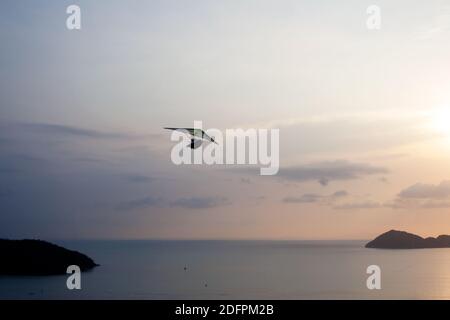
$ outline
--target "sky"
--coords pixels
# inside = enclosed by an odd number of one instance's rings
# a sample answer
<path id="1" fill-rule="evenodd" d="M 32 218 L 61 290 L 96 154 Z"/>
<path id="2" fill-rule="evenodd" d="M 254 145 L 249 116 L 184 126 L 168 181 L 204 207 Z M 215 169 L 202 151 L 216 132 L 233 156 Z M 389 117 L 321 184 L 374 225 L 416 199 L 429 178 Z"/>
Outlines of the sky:
<path id="1" fill-rule="evenodd" d="M 209 1 L 97 1 L 3 0 L 0 5 L 0 238 L 82 239 L 368 239 L 391 229 L 406 230 L 426 237 L 450 232 L 450 41 L 450 6 L 447 1 L 350 1 L 227 0 Z M 262 176 L 248 166 L 218 165 L 173 165 L 170 156 L 174 143 L 163 127 L 192 127 L 195 120 L 202 121 L 204 128 L 280 129 L 280 170 L 276 176 Z M 73 3 L 81 7 L 81 30 L 66 29 L 67 7 Z M 375 4 L 381 9 L 381 24 L 378 30 L 367 29 L 367 7 Z"/>

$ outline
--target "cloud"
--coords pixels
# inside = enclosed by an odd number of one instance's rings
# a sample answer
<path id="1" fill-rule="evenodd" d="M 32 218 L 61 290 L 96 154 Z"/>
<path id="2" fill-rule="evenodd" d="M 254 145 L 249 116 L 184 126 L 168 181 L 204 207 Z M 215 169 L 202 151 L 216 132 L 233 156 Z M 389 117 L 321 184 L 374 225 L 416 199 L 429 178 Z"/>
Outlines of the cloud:
<path id="1" fill-rule="evenodd" d="M 336 198 L 340 198 L 348 196 L 349 194 L 348 192 L 344 190 L 339 190 L 341 191 L 336 191 L 332 196 Z"/>
<path id="2" fill-rule="evenodd" d="M 283 199 L 283 202 L 288 203 L 313 203 L 318 202 L 321 198 L 322 200 L 323 196 L 316 194 L 304 194 L 299 197 L 288 196 Z"/>
<path id="3" fill-rule="evenodd" d="M 289 203 L 318 203 L 316 204 L 327 206 L 337 210 L 348 210 L 371 209 L 381 208 L 387 206 L 382 203 L 370 200 L 358 200 L 354 198 L 351 198 L 347 200 L 348 202 L 343 203 L 343 199 L 347 199 L 350 195 L 346 190 L 340 190 L 328 195 L 322 195 L 314 193 L 307 193 L 297 197 L 290 196 L 283 198 L 282 202 Z"/>
<path id="4" fill-rule="evenodd" d="M 256 123 L 242 124 L 236 127 L 253 128 L 279 128 L 296 127 L 309 125 L 320 126 L 329 126 L 337 122 L 344 122 L 348 124 L 355 123 L 370 123 L 382 121 L 384 122 L 399 119 L 405 119 L 405 115 L 402 110 L 393 109 L 389 110 L 384 110 L 384 112 L 367 112 L 361 113 L 360 111 L 356 112 L 342 113 L 343 112 L 335 113 L 329 113 L 325 115 L 323 114 L 306 117 L 304 116 L 295 118 L 293 117 L 278 119 Z M 420 114 L 410 113 L 406 116 L 412 119 L 416 119 Z"/>
<path id="5" fill-rule="evenodd" d="M 417 183 L 406 188 L 400 191 L 395 199 L 385 204 L 385 206 L 394 209 L 408 209 L 421 208 L 425 209 L 450 208 L 450 180 L 442 180 L 438 185 L 431 184 Z"/>
<path id="6" fill-rule="evenodd" d="M 169 202 L 160 197 L 156 198 L 156 197 L 149 196 L 124 202 L 116 206 L 116 210 L 121 211 L 131 211 L 151 207 L 158 207 L 163 208 L 172 207 L 176 207 L 188 209 L 205 209 L 217 207 L 227 205 L 231 203 L 228 198 L 222 197 L 193 197 L 179 198 L 173 201 Z"/>
<path id="7" fill-rule="evenodd" d="M 388 148 L 436 138 L 436 134 L 425 129 L 429 119 L 420 111 L 410 111 L 406 113 L 402 108 L 385 110 L 380 111 L 352 112 L 342 112 L 334 113 L 330 112 L 296 118 L 290 117 L 283 119 L 272 119 L 268 122 L 240 125 L 244 128 L 267 128 L 282 129 L 283 133 L 280 137 L 280 143 L 283 147 L 283 154 L 295 157 L 300 153 L 304 155 L 328 152 L 337 152 L 341 154 L 345 152 L 380 151 L 384 154 Z M 383 134 L 380 134 L 380 123 L 383 123 Z M 384 160 L 380 156 L 370 160 Z"/>
<path id="8" fill-rule="evenodd" d="M 384 206 L 389 208 L 396 209 L 431 209 L 446 208 L 450 208 L 450 200 L 446 200 L 414 199 L 413 198 L 409 199 L 397 198 L 393 200 L 384 204 Z"/>
<path id="9" fill-rule="evenodd" d="M 372 201 L 364 201 L 360 202 L 355 202 L 347 203 L 339 205 L 333 207 L 334 209 L 343 210 L 365 209 L 373 209 L 382 207 L 382 204 Z"/>
<path id="10" fill-rule="evenodd" d="M 230 202 L 227 198 L 219 197 L 192 197 L 188 198 L 181 198 L 174 201 L 169 204 L 173 207 L 178 207 L 192 209 L 204 209 L 222 206 L 230 204 Z"/>
<path id="11" fill-rule="evenodd" d="M 31 155 L 23 154 L 0 154 L 0 174 L 28 174 L 36 172 L 41 172 L 45 169 L 51 168 L 52 165 L 45 159 Z"/>
<path id="12" fill-rule="evenodd" d="M 149 196 L 143 198 L 135 199 L 130 201 L 124 202 L 116 206 L 116 210 L 121 211 L 130 211 L 138 209 L 141 209 L 149 207 L 160 206 L 163 204 L 163 200 L 161 198 L 157 198 Z"/>
<path id="13" fill-rule="evenodd" d="M 429 200 L 422 203 L 421 204 L 421 208 L 429 209 L 442 208 L 449 208 L 450 206 L 450 201 L 441 201 Z"/>
<path id="14" fill-rule="evenodd" d="M 84 163 L 105 163 L 109 161 L 103 159 L 92 157 L 78 157 L 71 159 L 74 161 Z"/>
<path id="15" fill-rule="evenodd" d="M 314 203 L 321 202 L 325 204 L 329 204 L 334 203 L 335 200 L 345 197 L 349 195 L 347 191 L 343 190 L 339 190 L 330 195 L 321 195 L 313 193 L 307 193 L 302 195 L 298 197 L 292 196 L 285 197 L 282 201 L 286 203 Z"/>
<path id="16" fill-rule="evenodd" d="M 399 198 L 408 199 L 444 199 L 450 197 L 450 180 L 446 180 L 441 182 L 441 183 L 437 185 L 429 184 L 417 183 L 401 191 L 398 195 Z"/>
<path id="17" fill-rule="evenodd" d="M 21 124 L 20 127 L 25 130 L 35 133 L 46 134 L 58 136 L 75 137 L 85 138 L 102 139 L 128 139 L 137 137 L 130 134 L 117 132 L 106 132 L 89 129 L 82 128 L 71 126 L 57 124 L 37 123 L 28 123 L 24 124 Z"/>
<path id="18" fill-rule="evenodd" d="M 380 174 L 384 174 L 389 171 L 385 168 L 363 163 L 354 163 L 342 160 L 335 161 L 314 163 L 302 166 L 283 168 L 280 169 L 278 176 L 285 179 L 301 182 L 314 181 L 318 181 L 321 185 L 326 186 L 332 181 L 358 179 L 368 175 Z"/>

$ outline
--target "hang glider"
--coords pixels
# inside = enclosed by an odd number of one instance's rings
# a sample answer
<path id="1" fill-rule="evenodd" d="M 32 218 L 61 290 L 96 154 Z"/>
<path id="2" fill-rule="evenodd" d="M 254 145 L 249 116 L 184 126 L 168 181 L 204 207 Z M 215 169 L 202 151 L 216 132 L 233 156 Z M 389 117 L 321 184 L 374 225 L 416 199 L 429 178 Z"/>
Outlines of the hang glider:
<path id="1" fill-rule="evenodd" d="M 209 141 L 214 143 L 217 144 L 217 142 L 211 137 L 204 132 L 205 131 L 201 129 L 191 128 L 175 128 L 165 127 L 164 129 L 183 132 L 187 134 L 191 137 L 191 142 L 189 146 L 191 149 L 195 149 L 199 147 L 202 143 L 204 141 Z"/>

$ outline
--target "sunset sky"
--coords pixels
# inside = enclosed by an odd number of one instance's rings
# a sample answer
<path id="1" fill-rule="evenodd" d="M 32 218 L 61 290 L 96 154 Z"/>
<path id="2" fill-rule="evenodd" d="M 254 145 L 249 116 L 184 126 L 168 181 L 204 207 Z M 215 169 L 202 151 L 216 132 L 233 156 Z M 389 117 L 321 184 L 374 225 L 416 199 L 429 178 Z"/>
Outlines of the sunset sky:
<path id="1" fill-rule="evenodd" d="M 82 30 L 66 29 L 66 9 L 73 1 L 2 1 L 0 6 L 0 238 L 101 239 L 368 239 L 390 229 L 401 229 L 428 237 L 450 232 L 450 6 L 446 0 L 370 1 L 229 0 L 209 1 L 75 1 L 81 8 Z M 195 120 L 203 121 L 204 128 L 280 128 L 280 172 L 274 176 L 261 176 L 249 167 L 173 165 L 169 155 L 174 144 L 163 127 L 192 127 Z M 381 8 L 381 30 L 368 30 L 366 8 L 374 3 Z"/>

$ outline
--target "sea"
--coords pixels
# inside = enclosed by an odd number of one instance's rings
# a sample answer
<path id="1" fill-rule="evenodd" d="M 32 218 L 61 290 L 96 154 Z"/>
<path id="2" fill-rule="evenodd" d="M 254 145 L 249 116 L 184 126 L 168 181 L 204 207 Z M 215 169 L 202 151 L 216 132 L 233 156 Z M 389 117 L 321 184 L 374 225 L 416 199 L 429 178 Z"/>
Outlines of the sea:
<path id="1" fill-rule="evenodd" d="M 366 241 L 177 241 L 148 240 L 111 241 L 55 241 L 61 246 L 87 254 L 100 266 L 81 274 L 81 290 L 69 290 L 66 283 L 69 275 L 47 276 L 0 276 L 0 299 L 204 299 L 390 299 L 450 299 L 450 249 L 387 250 L 363 248 Z M 368 289 L 367 280 L 372 274 L 367 273 L 368 267 L 373 265 L 379 266 L 380 289 Z"/>

